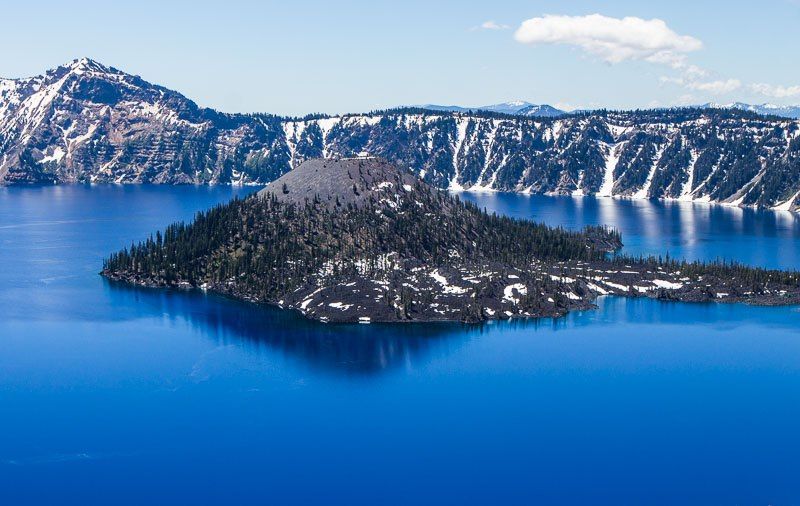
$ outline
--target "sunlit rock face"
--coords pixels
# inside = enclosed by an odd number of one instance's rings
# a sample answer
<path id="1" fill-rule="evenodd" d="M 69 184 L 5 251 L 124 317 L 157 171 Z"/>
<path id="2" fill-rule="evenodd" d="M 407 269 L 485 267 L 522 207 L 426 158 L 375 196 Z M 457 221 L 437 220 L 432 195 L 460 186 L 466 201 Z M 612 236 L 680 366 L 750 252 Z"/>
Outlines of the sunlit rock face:
<path id="1" fill-rule="evenodd" d="M 331 117 L 285 118 L 269 115 L 226 114 L 203 108 L 178 93 L 88 59 L 80 59 L 34 78 L 0 80 L 0 182 L 14 183 L 115 182 L 121 183 L 262 184 L 273 180 L 311 158 L 378 156 L 409 169 L 433 186 L 455 190 L 594 195 L 641 199 L 660 198 L 795 210 L 800 203 L 800 121 L 760 115 L 745 110 L 700 108 L 625 112 L 597 112 L 555 117 L 545 117 L 411 108 Z"/>

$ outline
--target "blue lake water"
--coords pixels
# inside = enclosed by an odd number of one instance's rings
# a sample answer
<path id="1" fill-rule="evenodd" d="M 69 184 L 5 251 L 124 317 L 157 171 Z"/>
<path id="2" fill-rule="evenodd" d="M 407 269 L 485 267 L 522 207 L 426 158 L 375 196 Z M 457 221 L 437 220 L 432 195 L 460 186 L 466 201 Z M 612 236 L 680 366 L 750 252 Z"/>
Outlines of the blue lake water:
<path id="1" fill-rule="evenodd" d="M 479 325 L 335 326 L 308 322 L 291 313 L 257 307 L 201 293 L 136 289 L 109 283 L 98 276 L 103 256 L 162 227 L 252 188 L 68 186 L 37 188 L 0 188 L 0 504 L 440 504 L 800 504 L 800 313 L 797 309 L 601 298 L 597 310 L 575 313 L 561 319 Z M 682 204 L 502 195 L 465 196 L 490 210 L 572 227 L 601 222 L 620 227 L 628 252 L 710 259 L 722 256 L 753 264 L 789 268 L 800 268 L 800 223 L 794 215 Z"/>
<path id="2" fill-rule="evenodd" d="M 795 213 L 748 209 L 695 203 L 608 199 L 536 196 L 496 193 L 461 194 L 461 197 L 487 210 L 522 218 L 528 218 L 568 228 L 581 228 L 587 225 L 612 225 L 622 232 L 626 252 L 634 255 L 669 254 L 674 257 L 695 260 L 733 259 L 743 263 L 765 267 L 800 269 L 800 215 Z"/>

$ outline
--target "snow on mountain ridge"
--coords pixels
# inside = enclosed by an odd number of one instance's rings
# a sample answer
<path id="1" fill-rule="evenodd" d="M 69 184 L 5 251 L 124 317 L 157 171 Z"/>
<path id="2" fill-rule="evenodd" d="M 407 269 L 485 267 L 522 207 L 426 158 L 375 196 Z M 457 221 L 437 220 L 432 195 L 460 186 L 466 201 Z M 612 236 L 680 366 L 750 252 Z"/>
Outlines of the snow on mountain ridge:
<path id="1" fill-rule="evenodd" d="M 792 209 L 800 208 L 800 122 L 730 110 L 699 108 L 618 112 L 603 111 L 555 118 L 523 112 L 508 116 L 472 114 L 466 111 L 402 109 L 371 113 L 291 119 L 268 115 L 226 114 L 198 106 L 183 95 L 88 59 L 78 59 L 35 78 L 0 81 L 0 183 L 111 182 L 241 184 L 270 182 L 310 158 L 377 156 L 409 168 L 435 187 L 471 190 L 672 199 Z M 518 104 L 524 109 L 548 107 Z"/>
<path id="2" fill-rule="evenodd" d="M 489 105 L 472 107 L 449 105 L 426 104 L 419 107 L 436 111 L 459 112 L 465 113 L 471 111 L 479 111 L 494 112 L 503 114 L 527 116 L 532 117 L 551 117 L 565 114 L 566 112 L 546 104 L 534 104 L 524 101 L 513 101 Z"/>
<path id="3" fill-rule="evenodd" d="M 772 115 L 796 119 L 800 119 L 800 105 L 778 105 L 769 103 L 759 104 L 750 104 L 739 102 L 733 102 L 728 104 L 708 103 L 699 106 L 705 108 L 736 109 L 748 111 L 766 115 Z"/>

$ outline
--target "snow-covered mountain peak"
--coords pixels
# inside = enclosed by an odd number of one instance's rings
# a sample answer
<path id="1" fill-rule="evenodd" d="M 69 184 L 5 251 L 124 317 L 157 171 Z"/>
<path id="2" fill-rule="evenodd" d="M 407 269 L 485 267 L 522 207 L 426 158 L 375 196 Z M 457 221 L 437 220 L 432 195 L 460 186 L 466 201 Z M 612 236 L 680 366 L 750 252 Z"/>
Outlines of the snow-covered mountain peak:
<path id="1" fill-rule="evenodd" d="M 84 57 L 67 62 L 49 70 L 42 74 L 28 77 L 6 78 L 0 78 L 0 83 L 5 82 L 7 87 L 12 86 L 7 83 L 16 83 L 17 87 L 21 87 L 32 84 L 48 84 L 63 79 L 67 74 L 80 76 L 85 74 L 100 75 L 105 74 L 109 75 L 124 76 L 128 75 L 118 70 L 91 59 Z"/>
<path id="2" fill-rule="evenodd" d="M 177 130 L 187 138 L 203 135 L 213 111 L 202 109 L 183 96 L 88 58 L 78 58 L 34 77 L 0 80 L 0 180 L 13 181 L 20 177 L 31 179 L 28 175 L 17 175 L 17 168 L 23 166 L 35 174 L 34 180 L 45 182 L 51 179 L 47 171 L 57 166 L 68 172 L 94 162 L 98 152 L 124 142 L 129 152 L 117 152 L 103 163 L 102 174 L 109 174 L 120 165 L 138 173 L 158 164 L 149 153 L 170 151 L 164 144 L 177 138 Z M 134 148 L 139 159 L 128 157 Z M 136 149 L 130 137 L 136 135 Z M 152 145 L 159 138 L 163 146 Z M 179 174 L 178 180 L 190 178 Z"/>
<path id="3" fill-rule="evenodd" d="M 91 72 L 104 73 L 120 73 L 117 71 L 115 72 L 113 69 L 87 57 L 76 59 L 62 66 L 67 68 L 71 71 L 77 73 Z"/>

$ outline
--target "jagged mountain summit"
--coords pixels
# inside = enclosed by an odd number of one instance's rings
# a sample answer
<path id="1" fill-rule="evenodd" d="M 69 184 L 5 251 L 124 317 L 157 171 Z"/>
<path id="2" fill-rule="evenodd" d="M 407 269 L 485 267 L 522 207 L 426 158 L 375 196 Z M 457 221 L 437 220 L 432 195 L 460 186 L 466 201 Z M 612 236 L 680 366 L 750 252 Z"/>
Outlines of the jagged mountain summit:
<path id="1" fill-rule="evenodd" d="M 255 195 L 200 213 L 190 225 L 176 224 L 143 243 L 112 255 L 105 263 L 102 274 L 113 280 L 148 286 L 199 288 L 254 302 L 294 309 L 313 319 L 328 322 L 476 321 L 500 318 L 558 316 L 570 310 L 590 308 L 595 296 L 611 294 L 689 301 L 738 301 L 787 305 L 800 301 L 800 275 L 720 264 L 691 264 L 651 259 L 606 258 L 607 251 L 621 247 L 619 234 L 599 227 L 573 232 L 487 213 L 429 185 L 385 161 L 367 158 L 308 160 Z"/>
<path id="2" fill-rule="evenodd" d="M 254 180 L 273 180 L 281 172 L 256 174 L 262 165 L 246 165 L 236 156 L 242 149 L 251 152 L 250 161 L 259 156 L 254 151 L 270 149 L 269 139 L 276 139 L 281 125 L 267 116 L 256 118 L 243 115 L 230 115 L 199 107 L 181 94 L 153 84 L 87 58 L 81 58 L 34 78 L 0 80 L 0 181 L 7 183 L 22 182 L 143 182 L 166 183 L 234 182 L 245 169 Z M 265 163 L 275 169 L 281 164 Z"/>
<path id="3" fill-rule="evenodd" d="M 666 199 L 793 210 L 800 206 L 800 121 L 762 116 L 748 111 L 696 108 L 619 112 L 597 111 L 550 118 L 518 116 L 483 111 L 455 112 L 410 108 L 359 114 L 286 118 L 263 114 L 226 114 L 202 107 L 178 93 L 88 59 L 80 59 L 34 78 L 0 80 L 0 183 L 118 182 L 125 183 L 265 184 L 312 158 L 378 156 L 409 169 L 430 185 L 457 191 L 496 191 Z"/>

